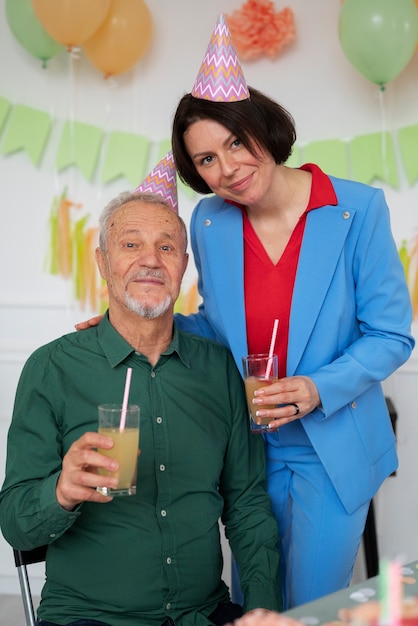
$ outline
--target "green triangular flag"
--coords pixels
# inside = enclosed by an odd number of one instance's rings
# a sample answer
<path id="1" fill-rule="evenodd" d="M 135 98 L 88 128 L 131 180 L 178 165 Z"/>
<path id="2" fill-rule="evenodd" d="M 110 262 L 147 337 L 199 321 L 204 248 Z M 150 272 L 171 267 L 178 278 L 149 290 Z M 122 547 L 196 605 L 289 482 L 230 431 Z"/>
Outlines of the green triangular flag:
<path id="1" fill-rule="evenodd" d="M 342 178 L 348 178 L 347 145 L 339 139 L 333 139 L 331 140 L 317 141 L 309 143 L 303 150 L 304 162 L 315 163 L 327 174 Z"/>
<path id="2" fill-rule="evenodd" d="M 44 151 L 51 127 L 51 119 L 49 114 L 23 105 L 15 105 L 12 110 L 4 141 L 1 150 L 2 154 L 8 154 L 22 149 L 29 155 L 34 165 L 38 165 Z"/>
<path id="3" fill-rule="evenodd" d="M 145 170 L 149 153 L 150 141 L 146 137 L 123 132 L 116 131 L 110 133 L 108 137 L 101 179 L 103 183 L 107 183 L 121 176 L 125 177 L 134 187 L 138 186 L 145 176 L 147 172 Z"/>
<path id="4" fill-rule="evenodd" d="M 59 171 L 71 165 L 76 165 L 88 180 L 92 179 L 98 160 L 103 135 L 103 131 L 98 127 L 84 123 L 67 121 L 64 127 L 56 159 L 56 165 Z"/>
<path id="5" fill-rule="evenodd" d="M 394 150 L 391 135 L 387 132 L 383 133 L 375 133 L 363 135 L 353 139 L 349 143 L 349 151 L 351 159 L 352 177 L 354 179 L 367 184 L 371 184 L 373 180 L 377 178 L 388 183 L 394 188 L 398 188 L 398 178 Z"/>

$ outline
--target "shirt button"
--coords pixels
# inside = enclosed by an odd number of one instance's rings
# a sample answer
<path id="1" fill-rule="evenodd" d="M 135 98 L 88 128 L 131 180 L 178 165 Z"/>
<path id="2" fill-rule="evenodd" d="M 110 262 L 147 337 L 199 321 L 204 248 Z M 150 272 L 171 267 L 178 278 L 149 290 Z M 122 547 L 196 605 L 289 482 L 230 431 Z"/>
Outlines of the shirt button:
<path id="1" fill-rule="evenodd" d="M 349 211 L 344 211 L 342 215 L 343 219 L 347 220 L 348 219 L 352 216 L 351 215 Z"/>
<path id="2" fill-rule="evenodd" d="M 205 219 L 204 221 L 204 225 L 206 226 L 210 226 L 211 224 L 211 220 L 209 219 Z"/>
<path id="3" fill-rule="evenodd" d="M 357 405 L 355 401 L 354 401 L 351 403 L 351 407 L 354 409 L 356 409 Z"/>
<path id="4" fill-rule="evenodd" d="M 156 375 L 155 372 L 151 372 L 151 378 L 155 378 Z"/>
<path id="5" fill-rule="evenodd" d="M 161 515 L 162 517 L 166 517 L 167 513 L 166 510 L 161 510 Z"/>
<path id="6" fill-rule="evenodd" d="M 166 468 L 164 464 L 161 464 L 160 467 L 160 471 L 163 472 L 164 472 Z"/>
<path id="7" fill-rule="evenodd" d="M 169 566 L 172 562 L 172 560 L 169 556 L 166 560 L 166 561 Z"/>
<path id="8" fill-rule="evenodd" d="M 170 610 L 171 608 L 171 603 L 167 603 L 166 606 L 166 610 Z"/>
<path id="9" fill-rule="evenodd" d="M 50 536 L 50 538 L 55 538 L 56 536 L 56 534 L 55 533 L 51 533 Z"/>
<path id="10" fill-rule="evenodd" d="M 157 417 L 156 420 L 158 424 L 161 424 L 163 420 L 162 421 L 162 417 Z"/>

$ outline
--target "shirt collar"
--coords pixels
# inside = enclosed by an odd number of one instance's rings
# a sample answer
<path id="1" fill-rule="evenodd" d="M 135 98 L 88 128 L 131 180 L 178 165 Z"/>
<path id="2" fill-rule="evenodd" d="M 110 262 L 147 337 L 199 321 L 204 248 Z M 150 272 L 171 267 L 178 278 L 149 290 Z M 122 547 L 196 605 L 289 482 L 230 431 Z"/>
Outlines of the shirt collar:
<path id="1" fill-rule="evenodd" d="M 117 331 L 110 322 L 109 317 L 109 312 L 106 311 L 98 327 L 98 340 L 108 361 L 112 368 L 115 367 L 121 363 L 136 351 Z M 162 355 L 169 356 L 176 353 L 185 365 L 190 368 L 190 360 L 184 338 L 174 322 L 173 323 L 173 336 L 169 345 Z"/>
<path id="2" fill-rule="evenodd" d="M 301 170 L 309 171 L 312 176 L 311 193 L 306 211 L 307 211 L 327 205 L 337 205 L 338 201 L 331 181 L 328 175 L 326 175 L 316 164 L 308 163 L 300 167 Z"/>

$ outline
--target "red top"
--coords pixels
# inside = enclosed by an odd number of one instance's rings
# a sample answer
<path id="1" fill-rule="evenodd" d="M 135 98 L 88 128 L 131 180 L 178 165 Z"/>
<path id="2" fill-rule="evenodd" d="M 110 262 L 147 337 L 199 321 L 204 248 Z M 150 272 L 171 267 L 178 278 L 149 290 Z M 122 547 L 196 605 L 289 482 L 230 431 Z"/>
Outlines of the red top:
<path id="1" fill-rule="evenodd" d="M 299 168 L 312 172 L 312 183 L 310 197 L 307 207 L 295 227 L 284 251 L 276 266 L 272 263 L 254 230 L 244 210 L 243 213 L 244 255 L 244 276 L 245 304 L 248 347 L 248 353 L 265 353 L 269 351 L 271 336 L 275 319 L 280 320 L 274 353 L 278 354 L 279 370 L 279 377 L 286 377 L 286 369 L 289 323 L 292 297 L 301 246 L 308 212 L 326 205 L 337 205 L 337 198 L 329 177 L 315 164 L 307 164 Z"/>

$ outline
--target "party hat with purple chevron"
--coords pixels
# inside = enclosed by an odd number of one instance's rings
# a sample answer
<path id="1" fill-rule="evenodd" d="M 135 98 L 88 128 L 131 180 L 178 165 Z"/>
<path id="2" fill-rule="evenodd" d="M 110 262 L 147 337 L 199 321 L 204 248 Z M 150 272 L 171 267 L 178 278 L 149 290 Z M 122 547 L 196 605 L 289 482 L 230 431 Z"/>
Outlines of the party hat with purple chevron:
<path id="1" fill-rule="evenodd" d="M 205 55 L 191 93 L 196 98 L 220 102 L 232 102 L 244 100 L 250 97 L 248 88 L 234 47 L 231 40 L 230 32 L 222 12 L 218 19 Z"/>
<path id="2" fill-rule="evenodd" d="M 141 192 L 158 194 L 164 197 L 170 204 L 172 209 L 178 213 L 178 202 L 177 189 L 176 170 L 171 149 L 158 163 L 151 171 L 144 180 L 134 191 Z"/>

